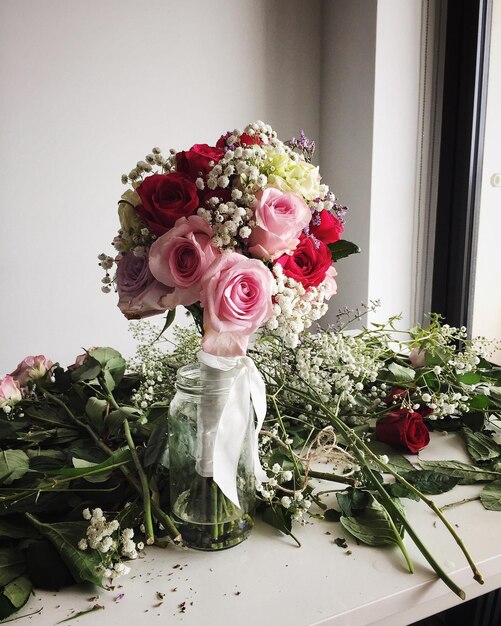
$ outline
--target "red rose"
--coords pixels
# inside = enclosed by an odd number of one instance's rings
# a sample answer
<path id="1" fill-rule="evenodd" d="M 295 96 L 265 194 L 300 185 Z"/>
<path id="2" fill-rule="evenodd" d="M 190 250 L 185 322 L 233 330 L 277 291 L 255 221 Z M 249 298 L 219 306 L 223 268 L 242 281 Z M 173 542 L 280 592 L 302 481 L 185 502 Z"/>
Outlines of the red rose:
<path id="1" fill-rule="evenodd" d="M 282 265 L 284 274 L 300 283 L 306 288 L 313 286 L 318 286 L 325 278 L 328 270 L 331 266 L 332 262 L 332 257 L 329 249 L 323 242 L 319 241 L 314 242 L 312 238 L 302 234 L 300 237 L 300 242 L 297 247 L 291 255 L 285 254 L 278 258 L 277 262 Z"/>
<path id="2" fill-rule="evenodd" d="M 405 399 L 409 397 L 409 393 L 407 389 L 395 387 L 393 387 L 390 392 L 386 399 L 386 405 L 399 404 Z"/>
<path id="3" fill-rule="evenodd" d="M 262 145 L 262 142 L 258 135 L 252 136 L 246 133 L 242 133 L 239 138 L 238 142 L 229 146 L 231 150 L 237 145 L 244 147 L 252 145 Z M 219 138 L 216 144 L 216 147 L 222 150 L 226 147 L 226 139 L 234 133 L 230 132 L 230 131 L 223 135 Z"/>
<path id="4" fill-rule="evenodd" d="M 212 168 L 209 162 L 213 161 L 215 165 L 224 155 L 222 149 L 215 147 L 211 147 L 206 144 L 196 144 L 188 151 L 183 151 L 176 154 L 177 168 L 177 172 L 181 173 L 194 181 L 201 175 L 207 174 Z"/>
<path id="5" fill-rule="evenodd" d="M 388 414 L 376 422 L 376 439 L 397 448 L 400 447 L 412 453 L 416 453 L 427 445 L 430 440 L 429 432 L 420 413 L 407 409 L 402 409 Z"/>
<path id="6" fill-rule="evenodd" d="M 333 243 L 339 240 L 344 229 L 342 224 L 338 218 L 332 213 L 326 210 L 322 210 L 313 214 L 309 227 L 311 233 L 319 240 L 326 244 Z"/>
<path id="7" fill-rule="evenodd" d="M 210 210 L 212 207 L 208 203 L 211 198 L 218 198 L 221 202 L 225 203 L 231 201 L 231 188 L 217 188 L 212 190 L 206 187 L 198 193 L 200 200 L 200 206 Z"/>
<path id="8" fill-rule="evenodd" d="M 144 179 L 136 190 L 143 204 L 136 206 L 136 212 L 148 227 L 155 235 L 160 236 L 170 229 L 180 217 L 188 217 L 193 214 L 199 206 L 199 202 L 196 185 L 181 174 L 176 172 L 168 174 L 155 174 Z"/>

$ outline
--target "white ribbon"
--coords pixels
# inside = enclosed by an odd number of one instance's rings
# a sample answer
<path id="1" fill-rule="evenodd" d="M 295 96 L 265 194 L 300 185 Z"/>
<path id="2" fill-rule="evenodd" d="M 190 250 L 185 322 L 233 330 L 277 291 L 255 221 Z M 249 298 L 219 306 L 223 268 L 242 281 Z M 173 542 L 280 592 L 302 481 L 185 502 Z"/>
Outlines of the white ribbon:
<path id="1" fill-rule="evenodd" d="M 240 507 L 237 490 L 237 470 L 244 440 L 249 427 L 249 421 L 252 417 L 250 406 L 251 400 L 256 417 L 256 423 L 252 438 L 254 470 L 257 481 L 267 482 L 267 476 L 260 463 L 258 451 L 258 436 L 266 415 L 266 390 L 264 381 L 252 359 L 246 356 L 236 357 L 224 357 L 212 355 L 201 351 L 197 354 L 199 362 L 204 366 L 220 372 L 228 372 L 233 380 L 230 384 L 227 398 L 220 415 L 216 427 L 212 459 L 197 460 L 197 464 L 206 467 L 201 475 L 207 475 L 207 467 L 212 464 L 212 473 L 214 480 L 221 490 L 236 506 Z"/>

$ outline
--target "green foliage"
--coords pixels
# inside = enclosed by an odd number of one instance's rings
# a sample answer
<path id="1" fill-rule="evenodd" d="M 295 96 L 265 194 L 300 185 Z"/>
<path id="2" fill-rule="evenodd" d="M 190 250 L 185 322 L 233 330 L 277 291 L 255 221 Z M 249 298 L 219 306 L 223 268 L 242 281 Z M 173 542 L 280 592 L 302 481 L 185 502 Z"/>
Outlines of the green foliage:
<path id="1" fill-rule="evenodd" d="M 480 498 L 481 502 L 485 509 L 495 511 L 501 511 L 501 478 L 485 486 L 480 494 Z"/>
<path id="2" fill-rule="evenodd" d="M 421 460 L 420 464 L 423 469 L 433 470 L 458 479 L 460 484 L 474 484 L 478 482 L 485 482 L 495 480 L 499 477 L 499 472 L 490 471 L 486 469 L 485 470 L 478 467 L 457 461 L 425 461 Z"/>
<path id="3" fill-rule="evenodd" d="M 351 242 L 344 240 L 338 240 L 338 241 L 328 244 L 329 249 L 330 249 L 333 261 L 337 261 L 343 258 L 345 258 L 353 254 L 357 254 L 361 252 L 361 250 L 359 246 Z"/>
<path id="4" fill-rule="evenodd" d="M 398 544 L 403 534 L 403 530 L 400 524 L 396 526 L 386 508 L 372 496 L 370 498 L 366 506 L 355 516 L 349 516 L 343 515 L 340 520 L 345 529 L 362 542 L 372 546 L 378 546 L 394 544 Z"/>
<path id="5" fill-rule="evenodd" d="M 468 453 L 474 462 L 486 462 L 498 458 L 501 454 L 501 447 L 491 438 L 480 432 L 474 432 L 468 428 L 464 427 L 462 431 L 465 441 Z"/>
<path id="6" fill-rule="evenodd" d="M 62 559 L 68 568 L 76 582 L 90 582 L 98 586 L 102 586 L 101 577 L 97 572 L 96 568 L 100 563 L 100 559 L 98 555 L 95 551 L 83 551 L 78 548 L 78 543 L 81 538 L 84 537 L 87 526 L 87 522 L 61 522 L 49 524 L 40 522 L 34 515 L 28 514 L 27 517 L 36 529 L 56 547 Z"/>
<path id="7" fill-rule="evenodd" d="M 415 471 L 403 473 L 402 477 L 421 492 L 428 495 L 435 495 L 449 491 L 457 485 L 460 478 L 430 470 L 413 470 Z"/>

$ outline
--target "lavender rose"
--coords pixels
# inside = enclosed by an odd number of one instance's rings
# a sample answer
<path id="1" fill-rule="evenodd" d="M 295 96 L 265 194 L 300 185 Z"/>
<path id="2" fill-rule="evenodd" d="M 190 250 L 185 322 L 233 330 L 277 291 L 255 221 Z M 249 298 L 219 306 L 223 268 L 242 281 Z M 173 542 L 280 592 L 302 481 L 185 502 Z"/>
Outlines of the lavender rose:
<path id="1" fill-rule="evenodd" d="M 157 281 L 151 273 L 148 266 L 148 256 L 137 256 L 129 251 L 119 259 L 116 280 L 119 297 L 118 306 L 127 319 L 140 319 L 163 312 L 168 308 L 161 303 L 162 298 L 174 290 Z"/>

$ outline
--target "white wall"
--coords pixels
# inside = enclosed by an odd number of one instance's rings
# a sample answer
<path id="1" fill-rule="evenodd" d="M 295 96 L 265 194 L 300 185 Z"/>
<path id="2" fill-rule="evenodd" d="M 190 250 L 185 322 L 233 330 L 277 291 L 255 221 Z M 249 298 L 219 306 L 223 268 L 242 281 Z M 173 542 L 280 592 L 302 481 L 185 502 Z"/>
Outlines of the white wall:
<path id="1" fill-rule="evenodd" d="M 0 323 L 0 374 L 11 371 L 25 355 L 43 353 L 67 365 L 85 347 L 110 344 L 129 356 L 135 347 L 113 296 L 100 293 L 101 271 L 97 264 L 97 253 L 113 251 L 110 244 L 117 228 L 116 203 L 123 190 L 119 177 L 156 145 L 184 149 L 196 142 L 214 142 L 222 132 L 261 118 L 271 124 L 285 140 L 303 127 L 311 137 L 319 137 L 319 116 L 320 2 L 295 0 L 150 0 L 146 4 L 131 0 L 2 0 L 0 7 L 0 83 L 3 89 L 0 104 L 0 209 L 0 272 L 2 300 Z"/>
<path id="2" fill-rule="evenodd" d="M 501 119 L 499 114 L 501 102 L 501 3 L 499 0 L 493 3 L 493 11 L 490 54 L 483 168 L 482 174 L 476 264 L 474 279 L 474 288 L 472 326 L 472 336 L 480 335 L 501 341 L 501 264 L 499 258 L 499 238 L 501 231 Z M 492 358 L 501 365 L 501 349 Z"/>
<path id="3" fill-rule="evenodd" d="M 380 300 L 382 306 L 368 320 L 384 321 L 391 315 L 402 313 L 404 326 L 414 323 L 413 301 L 415 290 L 414 272 L 417 234 L 415 230 L 416 188 L 421 71 L 421 0 L 331 0 L 326 3 L 324 16 L 325 54 L 322 75 L 322 128 L 323 142 L 321 152 L 322 171 L 342 201 L 350 205 L 345 237 L 358 243 L 362 250 L 361 254 L 339 262 L 339 288 L 335 306 L 352 308 L 372 300 Z M 333 318 L 336 309 L 331 307 L 328 317 Z"/>
<path id="4" fill-rule="evenodd" d="M 345 236 L 362 246 L 362 254 L 339 262 L 339 290 L 331 305 L 330 319 L 339 308 L 378 298 L 384 303 L 379 318 L 403 311 L 405 324 L 411 317 L 414 189 L 416 171 L 421 15 L 421 0 L 189 0 L 154 0 L 141 4 L 131 0 L 1 0 L 0 5 L 0 168 L 1 174 L 0 278 L 3 298 L 0 316 L 0 374 L 11 371 L 24 355 L 44 353 L 66 365 L 83 347 L 108 344 L 130 356 L 135 348 L 113 294 L 101 295 L 97 253 L 113 251 L 110 244 L 117 228 L 116 203 L 123 189 L 119 177 L 156 145 L 186 149 L 196 142 L 214 142 L 221 132 L 261 118 L 273 125 L 284 140 L 302 128 L 319 143 L 321 174 L 342 202 L 350 206 Z"/>
<path id="5" fill-rule="evenodd" d="M 355 308 L 362 302 L 368 303 L 371 200 L 372 155 L 377 11 L 377 2 L 370 0 L 332 0 L 325 3 L 323 16 L 324 30 L 321 107 L 322 131 L 322 141 L 320 145 L 320 159 L 323 175 L 341 202 L 349 207 L 343 238 L 356 242 L 361 247 L 362 253 L 340 261 L 338 267 L 338 293 L 325 319 L 331 322 L 337 310 L 344 307 Z"/>

